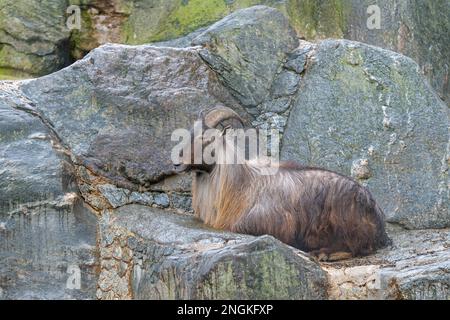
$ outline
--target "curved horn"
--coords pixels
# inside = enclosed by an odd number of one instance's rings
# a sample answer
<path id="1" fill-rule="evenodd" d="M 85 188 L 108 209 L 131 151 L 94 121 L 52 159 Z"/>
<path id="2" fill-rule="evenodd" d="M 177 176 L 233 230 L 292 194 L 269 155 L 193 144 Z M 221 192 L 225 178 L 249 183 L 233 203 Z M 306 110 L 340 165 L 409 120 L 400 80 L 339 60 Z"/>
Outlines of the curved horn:
<path id="1" fill-rule="evenodd" d="M 243 125 L 244 125 L 244 121 L 242 119 L 236 112 L 231 109 L 227 107 L 221 106 L 217 106 L 205 115 L 205 123 L 208 127 L 213 128 L 214 128 L 221 122 L 228 119 L 236 119 Z"/>

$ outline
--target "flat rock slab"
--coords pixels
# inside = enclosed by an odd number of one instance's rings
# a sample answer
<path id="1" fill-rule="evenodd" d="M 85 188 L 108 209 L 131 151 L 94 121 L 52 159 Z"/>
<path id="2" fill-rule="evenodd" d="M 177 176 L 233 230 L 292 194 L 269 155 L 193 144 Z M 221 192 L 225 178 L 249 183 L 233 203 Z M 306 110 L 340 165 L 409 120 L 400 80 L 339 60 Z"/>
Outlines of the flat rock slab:
<path id="1" fill-rule="evenodd" d="M 128 205 L 104 215 L 101 231 L 101 263 L 102 267 L 97 297 L 103 299 L 124 298 L 147 299 L 326 299 L 327 282 L 325 274 L 321 268 L 307 256 L 269 236 L 257 237 L 218 231 L 205 228 L 197 219 L 139 205 Z"/>
<path id="2" fill-rule="evenodd" d="M 350 260 L 339 263 L 321 264 L 328 273 L 330 286 L 329 293 L 329 299 L 435 299 L 446 300 L 450 299 L 450 230 L 445 228 L 440 230 L 430 230 L 398 231 L 389 233 L 393 241 L 393 246 L 379 251 L 374 255 L 363 258 Z"/>

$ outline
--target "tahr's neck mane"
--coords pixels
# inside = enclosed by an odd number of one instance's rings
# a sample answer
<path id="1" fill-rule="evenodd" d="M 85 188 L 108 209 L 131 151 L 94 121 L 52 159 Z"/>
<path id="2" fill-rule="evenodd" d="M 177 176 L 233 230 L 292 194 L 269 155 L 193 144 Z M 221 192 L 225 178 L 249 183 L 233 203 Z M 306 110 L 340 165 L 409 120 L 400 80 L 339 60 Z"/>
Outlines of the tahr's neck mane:
<path id="1" fill-rule="evenodd" d="M 206 224 L 212 227 L 220 229 L 231 229 L 232 226 L 246 210 L 249 205 L 247 193 L 253 175 L 250 168 L 247 164 L 220 164 L 215 166 L 211 173 L 195 173 L 193 184 L 193 207 L 199 218 Z"/>

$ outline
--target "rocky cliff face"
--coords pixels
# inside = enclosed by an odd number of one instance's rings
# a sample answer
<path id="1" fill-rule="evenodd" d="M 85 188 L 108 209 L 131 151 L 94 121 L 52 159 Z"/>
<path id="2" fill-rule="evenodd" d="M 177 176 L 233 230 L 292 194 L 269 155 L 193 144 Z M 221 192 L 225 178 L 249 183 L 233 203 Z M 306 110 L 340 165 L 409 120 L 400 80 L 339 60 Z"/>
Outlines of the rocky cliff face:
<path id="1" fill-rule="evenodd" d="M 273 8 L 257 6 L 235 12 L 209 27 L 179 40 L 140 46 L 108 44 L 93 50 L 85 58 L 58 72 L 32 80 L 0 82 L 0 199 L 2 203 L 0 214 L 1 260 L 0 293 L 3 298 L 31 297 L 86 298 L 311 298 L 449 298 L 448 236 L 450 224 L 448 167 L 450 150 L 448 108 L 428 84 L 414 61 L 394 52 L 348 40 L 328 40 L 316 43 L 299 40 L 283 14 Z M 394 244 L 373 257 L 349 262 L 341 273 L 339 264 L 319 265 L 306 255 L 270 237 L 252 237 L 205 229 L 190 215 L 190 177 L 174 175 L 170 162 L 171 132 L 178 128 L 189 128 L 199 111 L 219 102 L 232 107 L 252 126 L 278 128 L 283 134 L 281 156 L 306 164 L 323 166 L 354 177 L 369 188 L 385 210 Z M 418 236 L 423 246 L 407 240 Z M 434 228 L 421 232 L 408 229 Z M 76 279 L 77 272 L 81 276 L 80 288 Z"/>
<path id="2" fill-rule="evenodd" d="M 302 35 L 309 39 L 342 38 L 359 41 L 401 53 L 415 60 L 420 65 L 421 70 L 441 97 L 449 103 L 450 94 L 449 85 L 449 67 L 450 55 L 449 38 L 450 22 L 448 18 L 450 11 L 450 0 L 440 0 L 428 2 L 420 1 L 383 0 L 374 2 L 369 0 L 337 0 L 321 2 L 309 0 L 288 1 L 289 5 L 288 12 L 293 23 Z M 376 4 L 380 10 L 380 29 L 368 29 L 367 24 L 368 18 L 373 15 L 374 10 L 368 10 L 369 6 Z"/>
<path id="3" fill-rule="evenodd" d="M 380 29 L 369 29 L 366 22 L 374 11 L 367 11 L 374 1 L 346 0 L 321 1 L 307 0 L 151 0 L 130 1 L 116 0 L 112 1 L 96 0 L 83 1 L 75 0 L 28 1 L 22 0 L 14 1 L 0 0 L 0 79 L 32 77 L 44 75 L 60 69 L 73 61 L 81 58 L 92 49 L 109 42 L 129 44 L 140 44 L 177 38 L 210 25 L 236 10 L 259 4 L 273 7 L 281 11 L 289 20 L 298 35 L 308 40 L 331 38 L 344 38 L 374 45 L 401 53 L 414 59 L 442 99 L 449 101 L 449 70 L 450 50 L 449 45 L 450 23 L 448 19 L 450 4 L 449 0 L 440 0 L 428 2 L 418 1 L 383 0 L 377 2 L 380 12 Z M 80 29 L 76 28 L 70 30 L 65 24 L 74 12 L 66 9 L 73 4 L 80 9 Z"/>

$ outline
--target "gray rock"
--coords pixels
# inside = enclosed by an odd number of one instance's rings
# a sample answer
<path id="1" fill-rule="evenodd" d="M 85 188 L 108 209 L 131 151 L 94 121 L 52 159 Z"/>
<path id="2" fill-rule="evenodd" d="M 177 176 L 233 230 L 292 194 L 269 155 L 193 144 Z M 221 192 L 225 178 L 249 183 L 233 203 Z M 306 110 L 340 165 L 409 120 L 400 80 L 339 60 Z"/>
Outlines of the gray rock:
<path id="1" fill-rule="evenodd" d="M 174 39 L 163 41 L 155 42 L 151 43 L 151 45 L 159 47 L 169 47 L 180 48 L 189 47 L 192 45 L 192 41 L 198 36 L 204 32 L 207 28 L 205 27 L 197 30 L 186 35 L 185 36 Z"/>
<path id="2" fill-rule="evenodd" d="M 134 203 L 145 205 L 152 205 L 154 201 L 152 194 L 148 192 L 141 193 L 135 192 L 130 193 L 129 202 Z"/>
<path id="3" fill-rule="evenodd" d="M 446 0 L 439 0 L 430 2 L 416 1 L 384 0 L 377 3 L 380 8 L 381 16 L 381 30 L 367 30 L 365 19 L 356 19 L 359 13 L 363 14 L 369 5 L 374 4 L 369 0 L 362 1 L 350 1 L 353 14 L 349 14 L 347 22 L 349 27 L 345 35 L 346 38 L 355 40 L 398 52 L 414 59 L 421 66 L 421 71 L 428 79 L 440 96 L 450 105 L 450 88 L 449 84 L 450 56 L 450 22 L 448 18 L 450 10 L 450 2 Z"/>
<path id="4" fill-rule="evenodd" d="M 170 135 L 174 129 L 190 127 L 198 112 L 220 102 L 233 108 L 259 128 L 276 128 L 283 132 L 282 156 L 308 164 L 323 166 L 354 177 L 373 192 L 393 224 L 408 228 L 437 228 L 449 226 L 448 171 L 449 150 L 448 110 L 422 78 L 417 65 L 404 56 L 355 42 L 330 40 L 317 44 L 302 42 L 300 46 L 283 16 L 276 10 L 258 6 L 231 15 L 202 32 L 171 44 L 182 46 L 195 36 L 194 43 L 204 47 L 173 48 L 150 46 L 105 45 L 95 50 L 84 59 L 57 73 L 35 80 L 0 84 L 0 200 L 8 205 L 0 208 L 0 294 L 2 298 L 71 298 L 128 299 L 132 298 L 263 299 L 269 298 L 324 299 L 330 293 L 332 298 L 372 295 L 384 298 L 448 298 L 448 230 L 421 233 L 416 231 L 394 236 L 394 246 L 356 265 L 345 265 L 347 273 L 327 264 L 321 266 L 329 273 L 330 283 L 319 265 L 300 252 L 268 236 L 258 238 L 208 229 L 194 218 L 148 207 L 152 205 L 187 212 L 191 206 L 188 175 L 173 177 Z M 73 191 L 75 179 L 83 197 L 101 215 L 99 226 L 94 216 L 80 207 L 71 208 L 65 201 L 67 191 Z M 82 278 L 82 290 L 67 289 L 68 269 L 79 265 Z M 234 95 L 254 118 L 249 117 L 232 96 Z M 146 205 L 127 205 L 132 202 Z M 11 208 L 11 201 L 19 203 Z"/>
<path id="5" fill-rule="evenodd" d="M 170 193 L 171 206 L 175 209 L 182 210 L 180 211 L 187 212 L 191 212 L 193 211 L 192 206 L 192 198 L 190 194 L 184 194 L 172 193 L 171 195 Z"/>
<path id="6" fill-rule="evenodd" d="M 155 205 L 165 208 L 169 207 L 170 203 L 168 195 L 164 193 L 156 193 L 154 194 L 153 195 Z"/>
<path id="7" fill-rule="evenodd" d="M 283 132 L 286 125 L 287 117 L 284 115 L 280 115 L 276 113 L 272 112 L 265 112 L 267 113 L 263 113 L 256 118 L 252 123 L 253 126 L 257 128 L 266 130 L 273 129 L 274 129 L 282 133 Z M 270 149 L 269 145 L 267 149 Z"/>
<path id="8" fill-rule="evenodd" d="M 292 51 L 289 55 L 288 54 L 287 60 L 284 66 L 285 68 L 293 71 L 299 74 L 300 74 L 304 71 L 307 59 L 307 55 L 308 53 L 313 47 L 312 45 L 308 46 L 309 45 L 304 45 Z"/>
<path id="9" fill-rule="evenodd" d="M 46 77 L 26 82 L 22 86 L 22 90 L 35 105 L 35 111 L 51 122 L 61 138 L 71 151 L 74 161 L 88 168 L 97 175 L 105 177 L 119 187 L 137 190 L 139 186 L 147 187 L 173 174 L 173 166 L 170 157 L 171 148 L 177 143 L 170 140 L 173 130 L 180 128 L 189 128 L 197 117 L 200 110 L 206 109 L 220 102 L 232 107 L 245 116 L 242 110 L 218 81 L 214 74 L 198 55 L 198 49 L 192 48 L 187 49 L 161 48 L 145 46 L 105 45 L 92 51 L 86 58 L 65 69 Z"/>
<path id="10" fill-rule="evenodd" d="M 205 49 L 199 52 L 202 57 L 218 75 L 224 84 L 230 89 L 232 93 L 244 106 L 253 107 L 259 104 L 266 98 L 271 85 L 285 58 L 287 53 L 297 46 L 297 38 L 287 19 L 278 10 L 264 6 L 255 6 L 250 8 L 236 11 L 213 25 L 193 40 L 193 45 L 202 45 Z"/>
<path id="11" fill-rule="evenodd" d="M 129 201 L 128 197 L 130 193 L 130 191 L 126 189 L 118 188 L 116 186 L 109 184 L 103 184 L 105 185 L 100 185 L 99 184 L 98 189 L 105 198 L 106 198 L 113 208 L 116 208 L 123 205 L 127 204 Z"/>
<path id="12" fill-rule="evenodd" d="M 16 1 L 8 0 L 2 0 L 0 7 L 0 79 L 19 78 L 44 75 L 60 69 L 66 66 L 71 62 L 70 53 L 67 49 L 69 42 L 70 31 L 66 26 L 65 12 L 68 6 L 67 1 L 55 0 L 46 1 L 32 0 L 20 0 Z"/>
<path id="13" fill-rule="evenodd" d="M 267 100 L 261 104 L 260 108 L 261 112 L 282 113 L 286 111 L 290 106 L 291 101 L 291 97 L 281 97 L 279 98 L 278 98 Z"/>
<path id="14" fill-rule="evenodd" d="M 69 160 L 58 148 L 58 140 L 51 128 L 38 117 L 25 111 L 29 107 L 28 102 L 21 94 L 14 83 L 0 81 L 0 286 L 3 299 L 94 299 L 97 281 L 96 220 L 80 203 L 73 205 L 77 195 L 70 192 L 76 189 Z M 80 278 L 80 288 L 76 287 L 78 274 Z"/>
<path id="15" fill-rule="evenodd" d="M 324 273 L 318 265 L 300 252 L 279 242 L 271 236 L 253 237 L 206 229 L 194 218 L 136 205 L 120 207 L 114 214 L 115 218 L 108 228 L 123 230 L 122 235 L 131 234 L 128 239 L 135 237 L 145 250 L 144 255 L 138 258 L 138 248 L 133 251 L 134 268 L 127 281 L 131 281 L 131 292 L 125 292 L 117 285 L 109 290 L 113 295 L 117 292 L 138 299 L 293 299 L 326 299 L 327 280 Z M 111 232 L 105 228 L 106 233 Z"/>
<path id="16" fill-rule="evenodd" d="M 366 159 L 371 173 L 362 182 L 367 185 L 386 213 L 388 221 L 400 224 L 408 228 L 438 228 L 450 226 L 448 179 L 449 136 L 447 106 L 440 100 L 420 74 L 418 65 L 410 59 L 395 53 L 359 43 L 343 40 L 327 40 L 318 44 L 310 58 L 310 63 L 303 78 L 291 112 L 282 143 L 281 157 L 285 159 L 297 160 L 304 164 L 322 166 L 350 176 L 353 162 L 360 159 Z"/>
<path id="17" fill-rule="evenodd" d="M 143 44 L 157 41 L 158 45 L 176 47 L 184 46 L 189 43 L 189 39 L 195 31 L 211 24 L 238 9 L 254 5 L 259 3 L 273 6 L 281 9 L 285 9 L 285 0 L 268 0 L 250 1 L 246 0 L 220 1 L 150 0 L 117 0 L 113 1 L 95 0 L 81 1 L 82 23 L 82 31 L 74 30 L 71 37 L 74 48 L 74 54 L 78 55 L 83 52 L 87 52 L 101 44 L 111 43 Z"/>
<path id="18" fill-rule="evenodd" d="M 288 70 L 283 70 L 275 79 L 272 85 L 271 90 L 271 94 L 273 97 L 278 98 L 294 94 L 297 89 L 298 84 L 300 80 L 300 76 L 296 73 Z"/>
<path id="19" fill-rule="evenodd" d="M 67 64 L 70 59 L 79 59 L 100 44 L 111 43 L 142 44 L 152 42 L 157 46 L 188 47 L 192 39 L 208 26 L 233 11 L 252 5 L 261 4 L 279 9 L 289 20 L 299 35 L 309 40 L 332 38 L 344 38 L 359 41 L 378 46 L 404 54 L 417 61 L 434 88 L 449 103 L 450 92 L 448 82 L 450 54 L 449 43 L 450 23 L 448 17 L 450 6 L 448 0 L 423 1 L 403 0 L 380 0 L 375 3 L 371 0 L 318 1 L 304 0 L 287 1 L 279 0 L 241 0 L 213 2 L 168 0 L 105 1 L 101 0 L 71 1 L 70 4 L 80 4 L 81 14 L 81 30 L 68 30 L 65 25 L 68 2 L 64 0 L 51 0 L 44 3 L 36 0 L 3 0 L 0 14 L 0 79 L 12 77 L 26 77 L 45 74 L 58 69 Z M 367 24 L 369 16 L 367 10 L 369 6 L 375 4 L 380 8 L 380 29 L 368 29 Z M 298 71 L 302 68 L 300 62 Z"/>
<path id="20" fill-rule="evenodd" d="M 63 156 L 55 151 L 52 146 L 52 132 L 44 125 L 40 119 L 24 111 L 16 109 L 23 107 L 26 103 L 15 88 L 14 83 L 0 82 L 0 208 L 7 210 L 10 204 L 39 201 L 49 199 L 55 199 L 71 189 L 69 175 L 65 167 L 66 160 Z"/>
<path id="21" fill-rule="evenodd" d="M 330 285 L 329 292 L 331 299 L 397 299 L 420 300 L 449 300 L 450 293 L 450 229 L 442 230 L 398 231 L 389 233 L 394 245 L 390 248 L 386 248 L 371 256 L 337 263 L 324 265 L 324 269 L 327 271 Z"/>
<path id="22" fill-rule="evenodd" d="M 159 182 L 151 185 L 149 189 L 152 191 L 167 192 L 175 191 L 176 192 L 190 192 L 192 182 L 192 178 L 190 173 L 185 173 L 181 174 L 170 176 Z"/>
<path id="23" fill-rule="evenodd" d="M 0 209 L 0 222 L 9 225 L 6 229 L 0 229 L 0 286 L 3 292 L 2 299 L 94 299 L 98 280 L 98 253 L 96 245 L 97 237 L 97 224 L 95 216 L 83 207 L 80 202 L 71 208 L 63 209 L 56 209 L 47 205 L 35 208 L 33 213 L 17 212 L 11 215 Z"/>

